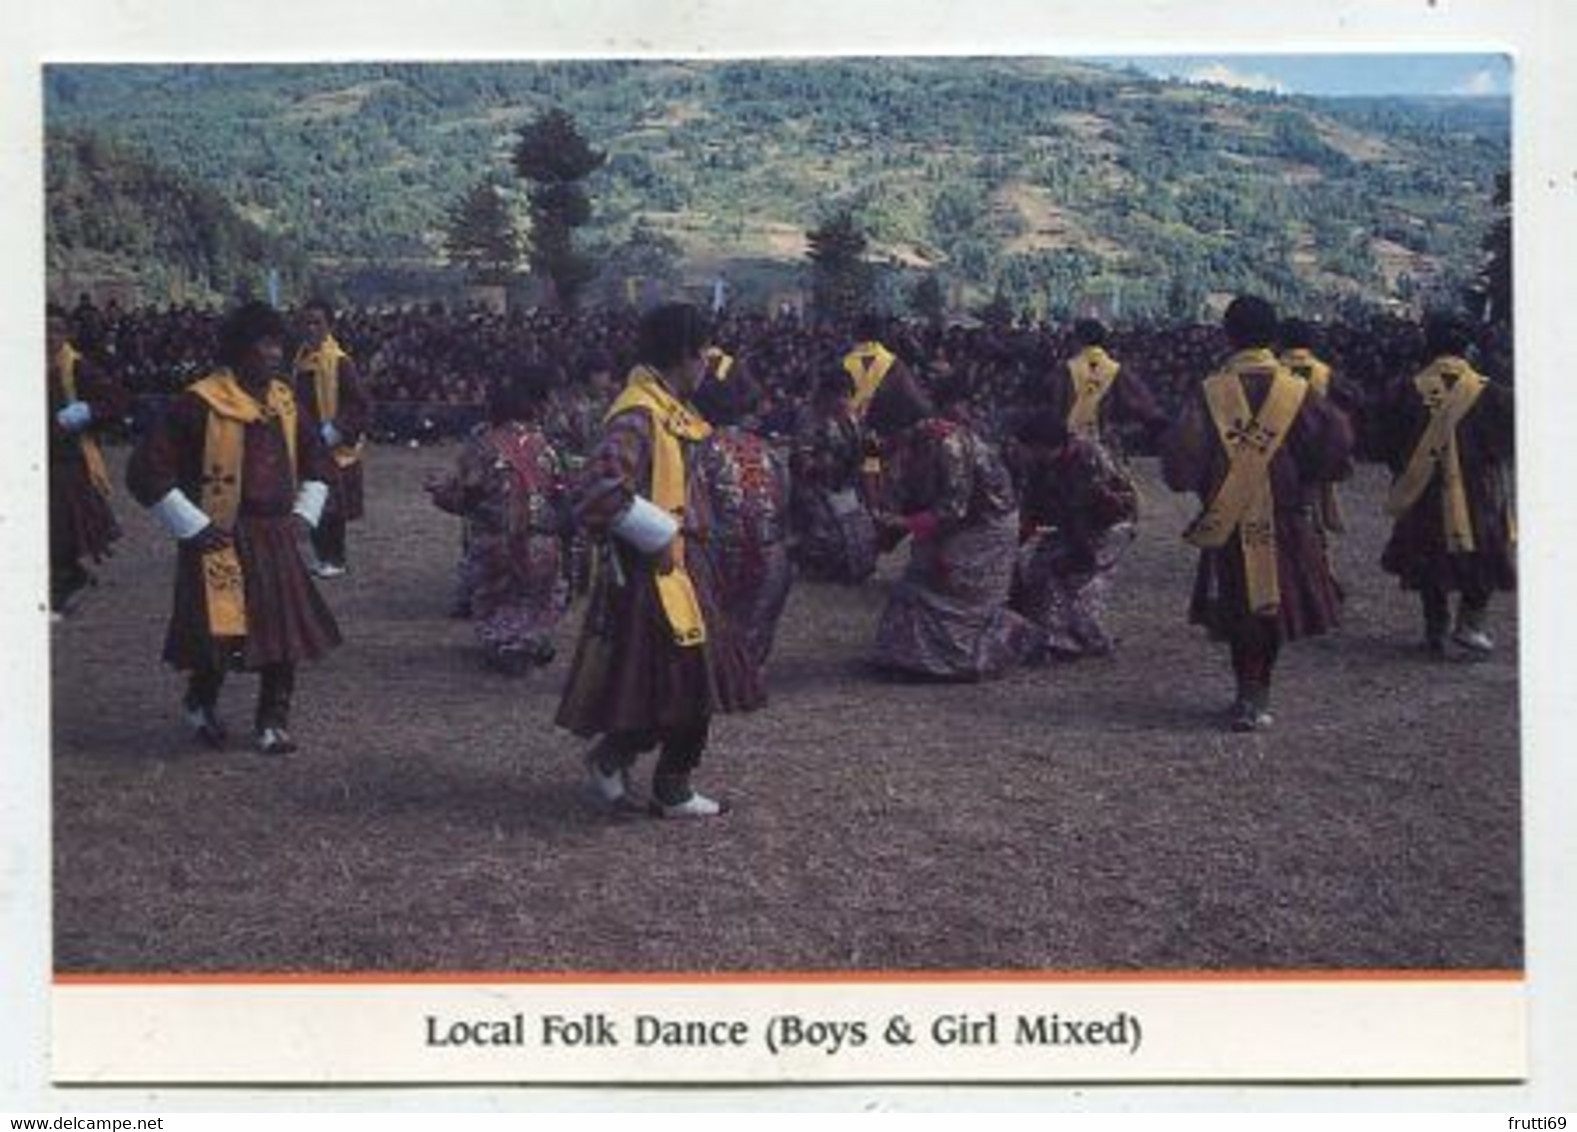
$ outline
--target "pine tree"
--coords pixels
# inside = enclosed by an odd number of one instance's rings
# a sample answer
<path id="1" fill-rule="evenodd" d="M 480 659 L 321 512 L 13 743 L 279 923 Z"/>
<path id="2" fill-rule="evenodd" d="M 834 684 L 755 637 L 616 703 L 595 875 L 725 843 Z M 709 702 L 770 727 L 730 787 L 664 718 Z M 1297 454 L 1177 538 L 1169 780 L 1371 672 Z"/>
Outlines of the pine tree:
<path id="1" fill-rule="evenodd" d="M 867 235 L 849 210 L 840 210 L 808 234 L 812 303 L 818 319 L 835 323 L 848 323 L 869 306 L 872 292 L 872 271 L 864 257 L 868 244 Z"/>
<path id="2" fill-rule="evenodd" d="M 445 247 L 450 260 L 465 267 L 475 283 L 504 284 L 518 269 L 521 253 L 520 237 L 507 202 L 496 185 L 485 179 L 473 186 L 451 210 L 445 234 Z"/>
<path id="3" fill-rule="evenodd" d="M 586 224 L 591 215 L 590 200 L 581 183 L 607 161 L 607 154 L 592 149 L 579 131 L 572 116 L 555 107 L 544 112 L 521 130 L 513 158 L 516 171 L 530 183 L 529 196 L 532 225 L 529 261 L 533 270 L 551 280 L 560 306 L 573 310 L 586 283 L 594 276 L 596 270 L 588 258 L 575 249 L 574 230 Z"/>

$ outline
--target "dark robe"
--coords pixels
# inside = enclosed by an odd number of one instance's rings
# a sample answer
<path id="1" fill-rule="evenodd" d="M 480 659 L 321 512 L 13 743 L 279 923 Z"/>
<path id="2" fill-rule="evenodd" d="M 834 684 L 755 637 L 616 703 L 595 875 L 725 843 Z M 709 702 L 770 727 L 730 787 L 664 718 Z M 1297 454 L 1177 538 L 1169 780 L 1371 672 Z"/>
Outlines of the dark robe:
<path id="1" fill-rule="evenodd" d="M 574 490 L 575 517 L 596 546 L 595 578 L 556 723 L 585 738 L 609 732 L 674 731 L 696 728 L 715 713 L 753 710 L 764 701 L 756 667 L 748 659 L 742 638 L 726 622 L 707 545 L 711 528 L 710 505 L 702 478 L 696 474 L 697 444 L 681 441 L 686 467 L 686 503 L 681 525 L 686 542 L 685 565 L 695 590 L 706 629 L 705 643 L 684 648 L 675 643 L 656 588 L 654 559 L 631 548 L 610 531 L 636 494 L 652 499 L 652 418 L 644 410 L 629 410 L 609 421 Z"/>
<path id="2" fill-rule="evenodd" d="M 373 406 L 358 369 L 350 357 L 342 357 L 337 368 L 338 394 L 338 413 L 333 423 L 339 433 L 341 446 L 353 446 L 361 442 L 371 429 Z M 363 463 L 358 459 L 353 463 L 342 466 L 333 461 L 327 482 L 331 491 L 325 513 L 347 522 L 363 519 L 365 512 L 365 497 Z M 322 407 L 318 404 L 316 382 L 311 370 L 296 371 L 294 379 L 297 404 L 309 407 L 314 419 L 322 420 Z"/>
<path id="3" fill-rule="evenodd" d="M 1228 640 L 1251 630 L 1250 622 L 1270 622 L 1285 640 L 1324 633 L 1339 624 L 1341 593 L 1333 578 L 1313 511 L 1322 484 L 1346 478 L 1351 473 L 1352 429 L 1345 415 L 1327 399 L 1306 395 L 1287 437 L 1270 462 L 1280 603 L 1276 617 L 1258 617 L 1250 611 L 1242 548 L 1236 531 L 1222 547 L 1201 550 L 1189 615 L 1191 621 L 1206 626 L 1213 635 Z M 1204 504 L 1213 498 L 1226 475 L 1230 463 L 1200 390 L 1195 390 L 1162 445 L 1162 472 L 1172 490 L 1194 492 Z M 1269 387 L 1269 374 L 1250 374 L 1243 380 L 1249 407 L 1258 412 Z"/>
<path id="4" fill-rule="evenodd" d="M 292 477 L 282 425 L 277 419 L 245 425 L 241 499 L 233 534 L 243 570 L 248 633 L 242 639 L 214 638 L 209 630 L 200 552 L 187 541 L 178 543 L 174 602 L 163 658 L 180 670 L 243 667 L 251 671 L 272 664 L 317 659 L 341 641 L 336 622 L 311 581 L 299 551 L 300 520 L 292 514 L 299 481 L 327 479 L 332 459 L 320 436 L 316 416 L 298 403 L 297 430 L 298 475 Z M 142 506 L 153 506 L 177 487 L 195 504 L 202 498 L 206 423 L 210 408 L 189 390 L 174 399 L 132 454 L 126 473 L 129 491 Z"/>
<path id="5" fill-rule="evenodd" d="M 1457 427 L 1457 441 L 1468 513 L 1477 548 L 1469 553 L 1447 551 L 1440 480 L 1437 473 L 1415 503 L 1397 519 L 1381 560 L 1383 569 L 1398 576 L 1403 588 L 1486 593 L 1513 590 L 1516 586 L 1510 477 L 1514 441 L 1513 396 L 1510 390 L 1491 381 Z M 1394 474 L 1401 475 L 1428 423 L 1429 413 L 1410 378 L 1394 383 L 1387 392 L 1381 416 L 1382 448 Z"/>
<path id="6" fill-rule="evenodd" d="M 89 557 L 96 561 L 105 557 L 122 534 L 108 500 L 91 481 L 82 446 L 84 436 L 99 437 L 125 411 L 128 398 L 88 359 L 80 357 L 75 370 L 76 399 L 89 405 L 93 416 L 84 429 L 74 431 L 63 428 L 56 418 L 66 402 L 61 375 L 53 363 L 48 367 L 46 416 L 48 433 L 50 550 L 52 567 L 75 568 L 80 558 Z"/>

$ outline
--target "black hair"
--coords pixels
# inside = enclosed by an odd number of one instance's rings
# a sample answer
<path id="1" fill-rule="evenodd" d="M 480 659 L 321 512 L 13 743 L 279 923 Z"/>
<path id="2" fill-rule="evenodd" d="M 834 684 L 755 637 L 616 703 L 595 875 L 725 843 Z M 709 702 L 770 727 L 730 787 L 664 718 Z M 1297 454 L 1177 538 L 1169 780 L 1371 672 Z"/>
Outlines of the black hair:
<path id="1" fill-rule="evenodd" d="M 1233 349 L 1244 349 L 1270 346 L 1276 341 L 1278 325 L 1275 309 L 1270 302 L 1258 296 L 1245 294 L 1235 297 L 1226 309 L 1223 320 L 1223 328 L 1229 343 Z"/>
<path id="2" fill-rule="evenodd" d="M 879 339 L 883 332 L 883 327 L 884 320 L 877 314 L 873 312 L 863 312 L 856 319 L 853 325 L 854 334 L 856 338 L 862 341 L 871 341 Z"/>
<path id="3" fill-rule="evenodd" d="M 546 366 L 529 364 L 521 367 L 513 373 L 494 382 L 488 390 L 488 423 L 496 425 L 534 417 L 538 409 L 547 401 L 558 384 L 555 372 Z"/>
<path id="4" fill-rule="evenodd" d="M 840 368 L 834 369 L 829 368 L 815 381 L 814 394 L 817 398 L 828 396 L 851 397 L 857 392 L 854 379 L 847 371 Z"/>
<path id="5" fill-rule="evenodd" d="M 866 423 L 879 434 L 885 436 L 897 435 L 935 413 L 933 407 L 926 395 L 913 380 L 889 373 L 870 401 L 866 415 Z"/>
<path id="6" fill-rule="evenodd" d="M 1460 355 L 1465 353 L 1472 341 L 1472 336 L 1464 322 L 1453 312 L 1446 310 L 1434 310 L 1425 315 L 1423 326 L 1426 352 L 1432 357 L 1447 355 Z"/>
<path id="7" fill-rule="evenodd" d="M 1092 317 L 1075 321 L 1073 328 L 1074 338 L 1081 346 L 1104 347 L 1108 339 L 1108 331 L 1104 324 Z"/>
<path id="8" fill-rule="evenodd" d="M 217 355 L 221 365 L 237 368 L 255 343 L 267 338 L 274 338 L 283 342 L 286 336 L 286 329 L 282 318 L 275 309 L 264 302 L 255 300 L 244 304 L 226 316 L 219 329 Z"/>
<path id="9" fill-rule="evenodd" d="M 1286 319 L 1280 325 L 1279 338 L 1282 349 L 1313 349 L 1316 345 L 1316 335 L 1314 327 L 1303 319 Z"/>
<path id="10" fill-rule="evenodd" d="M 659 369 L 666 369 L 700 353 L 711 341 L 711 328 L 701 311 L 689 303 L 665 303 L 652 309 L 642 316 L 638 327 L 636 353 L 639 361 Z"/>
<path id="11" fill-rule="evenodd" d="M 725 380 L 710 374 L 705 378 L 691 399 L 693 405 L 713 426 L 722 427 L 734 425 L 754 411 L 759 403 L 759 391 L 747 374 L 736 365 Z"/>
<path id="12" fill-rule="evenodd" d="M 334 308 L 326 299 L 319 297 L 313 297 L 303 304 L 302 308 L 303 312 L 316 310 L 322 314 L 330 327 L 334 326 L 336 319 Z"/>

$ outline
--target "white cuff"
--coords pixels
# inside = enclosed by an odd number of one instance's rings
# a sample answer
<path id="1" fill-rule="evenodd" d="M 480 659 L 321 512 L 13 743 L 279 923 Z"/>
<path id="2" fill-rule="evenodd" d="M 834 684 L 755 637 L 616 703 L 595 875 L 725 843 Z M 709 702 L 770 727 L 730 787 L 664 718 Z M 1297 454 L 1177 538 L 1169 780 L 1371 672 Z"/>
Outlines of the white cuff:
<path id="1" fill-rule="evenodd" d="M 197 534 L 210 525 L 210 517 L 198 507 L 178 488 L 173 488 L 160 500 L 149 509 L 164 528 L 175 538 L 183 541 Z"/>
<path id="2" fill-rule="evenodd" d="M 612 524 L 612 532 L 640 552 L 647 554 L 657 553 L 670 543 L 679 530 L 679 525 L 672 515 L 648 500 L 637 495 L 631 504 Z"/>
<path id="3" fill-rule="evenodd" d="M 320 434 L 325 444 L 331 448 L 340 446 L 342 439 L 342 435 L 333 422 L 327 421 L 321 423 Z"/>
<path id="4" fill-rule="evenodd" d="M 293 513 L 302 517 L 315 529 L 318 525 L 328 498 L 328 485 L 321 481 L 304 481 L 299 487 L 293 508 Z"/>

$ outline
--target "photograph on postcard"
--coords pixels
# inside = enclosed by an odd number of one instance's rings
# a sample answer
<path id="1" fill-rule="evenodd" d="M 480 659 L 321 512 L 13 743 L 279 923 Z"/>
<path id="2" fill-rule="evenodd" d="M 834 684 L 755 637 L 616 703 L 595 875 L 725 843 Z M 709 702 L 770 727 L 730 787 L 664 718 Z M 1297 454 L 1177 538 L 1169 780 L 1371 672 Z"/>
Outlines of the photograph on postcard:
<path id="1" fill-rule="evenodd" d="M 54 62 L 43 66 L 56 993 L 113 1012 L 128 994 L 243 988 L 263 998 L 501 984 L 556 1005 L 478 1015 L 415 1008 L 415 1045 L 615 1049 L 626 1060 L 548 1069 L 570 1080 L 641 1076 L 668 1046 L 771 1078 L 772 995 L 880 1002 L 871 1018 L 805 1017 L 776 1031 L 805 1076 L 1037 1076 L 1024 1047 L 1140 1044 L 1118 991 L 1343 995 L 1490 995 L 1494 1057 L 1439 1062 L 1439 1073 L 1520 1076 L 1523 943 L 1511 267 L 1513 70 L 1508 55 L 1474 53 L 1078 57 L 874 57 L 219 64 Z M 913 986 L 965 991 L 918 1018 L 911 1067 L 850 1061 Z M 739 1026 L 694 1004 L 732 989 L 764 996 Z M 621 1005 L 587 1014 L 561 995 L 590 985 Z M 1052 1009 L 1095 989 L 1087 1015 Z M 1377 1059 L 1380 1076 L 1433 1075 Z"/>

